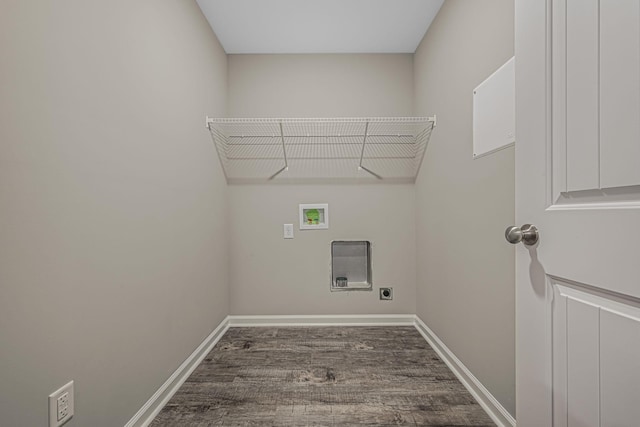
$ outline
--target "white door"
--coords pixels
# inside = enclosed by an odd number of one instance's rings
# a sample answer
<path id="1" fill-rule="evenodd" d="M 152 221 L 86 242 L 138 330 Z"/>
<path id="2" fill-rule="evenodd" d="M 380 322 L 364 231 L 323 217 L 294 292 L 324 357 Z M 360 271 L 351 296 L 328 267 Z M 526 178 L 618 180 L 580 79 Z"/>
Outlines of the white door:
<path id="1" fill-rule="evenodd" d="M 516 414 L 518 427 L 640 426 L 640 0 L 516 0 L 516 225 L 531 223 L 538 227 L 539 241 L 534 246 L 517 245 L 516 338 L 517 361 Z"/>

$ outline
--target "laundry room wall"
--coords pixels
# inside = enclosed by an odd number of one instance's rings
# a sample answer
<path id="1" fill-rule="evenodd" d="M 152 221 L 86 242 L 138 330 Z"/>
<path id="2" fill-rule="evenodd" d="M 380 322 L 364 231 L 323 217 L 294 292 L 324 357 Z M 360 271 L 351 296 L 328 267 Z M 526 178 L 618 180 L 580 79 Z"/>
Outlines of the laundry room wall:
<path id="1" fill-rule="evenodd" d="M 415 205 L 413 184 L 357 184 L 303 185 L 287 184 L 236 185 L 229 186 L 231 312 L 238 315 L 335 314 L 411 314 L 415 312 Z M 413 108 L 413 54 L 367 54 L 311 55 L 229 55 L 229 117 L 346 117 L 411 116 Z M 373 291 L 330 292 L 330 241 L 342 239 L 372 240 Z M 298 207 L 299 203 L 329 203 L 330 225 L 328 230 L 298 230 Z M 382 286 L 394 287 L 394 300 L 379 301 L 378 290 Z M 294 223 L 295 239 L 283 240 L 284 223 Z"/>
<path id="2" fill-rule="evenodd" d="M 226 184 L 204 123 L 206 115 L 225 115 L 226 103 L 226 56 L 195 1 L 158 0 L 90 2 L 78 0 L 59 1 L 2 1 L 0 20 L 0 422 L 4 426 L 48 426 L 48 395 L 69 381 L 75 381 L 75 415 L 65 426 L 122 427 L 228 314 Z"/>
<path id="3" fill-rule="evenodd" d="M 415 111 L 417 115 L 437 113 L 438 121 L 416 184 L 417 212 L 417 314 L 513 416 L 515 407 L 515 250 L 504 239 L 504 229 L 514 223 L 515 190 L 514 146 L 475 160 L 472 156 L 472 90 L 514 55 L 514 0 L 446 0 L 415 54 Z"/>

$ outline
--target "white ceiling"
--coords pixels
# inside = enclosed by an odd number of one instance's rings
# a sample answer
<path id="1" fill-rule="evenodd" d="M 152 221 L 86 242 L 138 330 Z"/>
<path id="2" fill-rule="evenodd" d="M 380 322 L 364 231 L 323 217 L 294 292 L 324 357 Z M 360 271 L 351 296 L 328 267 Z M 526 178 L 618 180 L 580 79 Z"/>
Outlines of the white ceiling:
<path id="1" fill-rule="evenodd" d="M 444 0 L 196 0 L 226 52 L 230 54 L 257 53 L 411 53 L 415 51 Z"/>

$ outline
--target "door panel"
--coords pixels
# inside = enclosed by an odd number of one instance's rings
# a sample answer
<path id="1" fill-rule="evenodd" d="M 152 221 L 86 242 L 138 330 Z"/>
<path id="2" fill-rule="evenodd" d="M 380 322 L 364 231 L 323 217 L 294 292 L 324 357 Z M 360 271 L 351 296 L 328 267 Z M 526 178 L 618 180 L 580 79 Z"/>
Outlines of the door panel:
<path id="1" fill-rule="evenodd" d="M 640 418 L 640 406 L 637 401 L 640 394 L 640 310 L 636 309 L 634 314 L 603 310 L 601 316 L 601 403 L 602 411 L 601 426 L 630 426 L 637 425 Z"/>
<path id="2" fill-rule="evenodd" d="M 601 1 L 600 10 L 600 56 L 601 138 L 607 143 L 601 145 L 601 187 L 608 188 L 635 185 L 640 184 L 640 168 L 638 164 L 640 157 L 640 3 L 636 0 L 609 0 Z"/>
<path id="3" fill-rule="evenodd" d="M 552 128 L 553 175 L 551 179 L 552 195 L 551 205 L 570 199 L 574 203 L 581 203 L 583 194 L 575 194 L 571 199 L 572 193 L 589 190 L 613 189 L 640 184 L 640 169 L 637 165 L 640 158 L 640 2 L 636 0 L 554 0 L 552 6 L 552 31 L 551 35 L 552 67 Z M 632 192 L 626 191 L 627 200 L 640 200 L 637 190 Z M 601 202 L 611 201 L 608 193 L 599 192 Z M 594 192 L 588 194 L 593 202 Z"/>
<path id="4" fill-rule="evenodd" d="M 569 427 L 586 427 L 598 425 L 599 417 L 599 312 L 597 307 L 572 298 L 567 298 L 567 321 L 566 346 L 567 362 L 567 394 L 569 398 L 566 403 L 569 416 L 568 423 Z"/>
<path id="5" fill-rule="evenodd" d="M 640 406 L 637 401 L 640 391 L 640 310 L 638 302 L 626 303 L 624 298 L 610 296 L 597 290 L 572 283 L 564 283 L 556 279 L 550 279 L 554 290 L 553 332 L 554 336 L 553 356 L 554 394 L 554 427 L 635 426 L 640 416 Z"/>
<path id="6" fill-rule="evenodd" d="M 598 0 L 566 0 L 566 48 L 566 80 L 566 157 L 567 191 L 575 191 L 599 188 L 599 174 L 598 89 Z"/>
<path id="7" fill-rule="evenodd" d="M 547 171 L 546 189 L 547 193 L 546 211 L 564 211 L 551 218 L 552 233 L 562 238 L 561 243 L 546 250 L 545 272 L 551 275 L 633 296 L 640 296 L 640 290 L 634 280 L 636 252 L 633 247 L 619 240 L 638 215 L 640 204 L 640 56 L 640 0 L 549 0 L 545 25 L 547 41 L 545 62 L 549 68 L 539 70 L 549 73 L 545 85 L 549 113 L 546 124 L 551 131 L 539 130 L 540 137 L 547 139 L 549 156 L 539 165 Z M 611 280 L 606 269 L 597 267 L 599 263 L 618 269 L 616 280 Z M 620 208 L 637 210 L 633 212 L 620 212 Z M 597 246 L 610 248 L 600 252 Z M 534 222 L 531 217 L 524 222 Z M 586 210 L 590 212 L 571 213 Z"/>

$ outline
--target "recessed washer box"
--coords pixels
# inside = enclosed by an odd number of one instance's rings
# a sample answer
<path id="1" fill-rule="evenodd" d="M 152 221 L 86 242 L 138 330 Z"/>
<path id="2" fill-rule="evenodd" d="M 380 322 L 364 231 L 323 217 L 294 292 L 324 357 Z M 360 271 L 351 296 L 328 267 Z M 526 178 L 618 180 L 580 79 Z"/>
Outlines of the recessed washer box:
<path id="1" fill-rule="evenodd" d="M 299 204 L 299 230 L 329 229 L 329 213 L 328 204 Z"/>
<path id="2" fill-rule="evenodd" d="M 371 245 L 371 241 L 343 240 L 331 242 L 331 291 L 344 291 L 359 290 L 372 291 Z"/>

